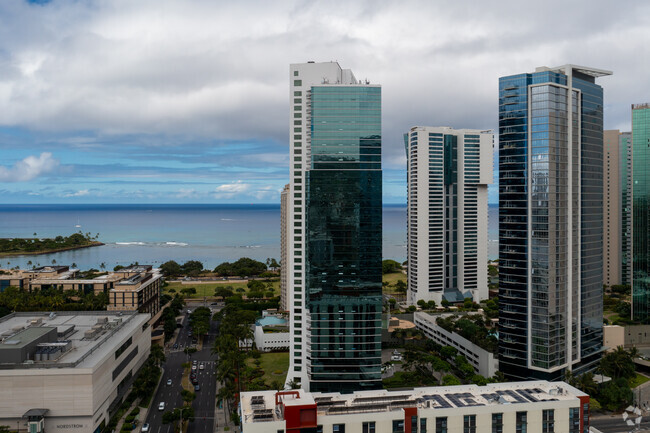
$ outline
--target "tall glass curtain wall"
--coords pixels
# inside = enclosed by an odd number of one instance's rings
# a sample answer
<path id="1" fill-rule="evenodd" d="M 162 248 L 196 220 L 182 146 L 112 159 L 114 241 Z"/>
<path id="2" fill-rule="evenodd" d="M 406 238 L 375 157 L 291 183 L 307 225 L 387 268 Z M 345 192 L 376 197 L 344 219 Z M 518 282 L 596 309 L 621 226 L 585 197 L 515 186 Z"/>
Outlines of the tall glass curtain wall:
<path id="1" fill-rule="evenodd" d="M 582 371 L 592 370 L 600 361 L 603 337 L 603 275 L 602 271 L 603 261 L 603 182 L 603 89 L 588 77 L 582 78 L 574 72 L 573 87 L 581 91 L 580 129 L 580 165 L 580 201 L 581 205 L 580 240 L 580 298 L 575 292 L 573 305 L 579 307 L 581 324 L 580 335 L 580 366 L 571 369 L 579 375 Z"/>
<path id="2" fill-rule="evenodd" d="M 311 92 L 312 121 L 311 126 L 311 169 L 307 172 L 306 299 L 310 312 L 310 359 L 311 376 L 310 391 L 348 392 L 361 389 L 381 389 L 381 287 L 382 234 L 381 193 L 381 88 L 362 86 L 314 86 Z"/>
<path id="3" fill-rule="evenodd" d="M 532 74 L 521 74 L 500 79 L 499 119 L 499 181 L 500 189 L 499 208 L 500 306 L 500 370 L 509 372 L 513 378 L 561 378 L 561 370 L 550 374 L 544 371 L 578 359 L 580 349 L 583 356 L 599 351 L 602 328 L 597 302 L 602 293 L 602 271 L 600 281 L 594 274 L 595 266 L 602 267 L 602 249 L 594 246 L 595 239 L 602 235 L 602 207 L 598 208 L 597 203 L 602 204 L 602 148 L 598 149 L 598 139 L 602 143 L 602 88 L 574 77 L 573 87 L 582 90 L 582 102 L 578 91 L 566 88 L 567 76 L 556 72 L 546 71 Z M 531 353 L 530 365 L 543 371 L 527 369 L 529 345 Z M 573 110 L 573 125 L 568 125 L 568 110 Z M 569 241 L 574 252 L 571 264 L 568 253 Z M 569 133 L 571 129 L 573 146 L 569 149 Z M 581 336 L 582 348 L 578 347 L 578 331 Z M 581 314 L 582 330 L 577 328 Z M 582 264 L 577 253 L 581 247 Z M 528 328 L 533 341 L 528 341 Z M 575 289 L 570 293 L 569 281 Z M 530 127 L 530 156 L 528 149 Z M 571 310 L 569 315 L 569 296 L 571 300 Z M 530 191 L 530 210 L 527 198 Z M 569 155 L 573 164 L 569 168 Z M 567 341 L 571 343 L 567 354 Z M 573 210 L 569 216 L 570 204 Z"/>
<path id="4" fill-rule="evenodd" d="M 632 235 L 633 279 L 632 283 L 633 289 L 633 313 L 634 319 L 648 323 L 650 315 L 650 202 L 650 176 L 648 172 L 648 166 L 650 162 L 650 106 L 645 104 L 637 109 L 633 107 L 632 116 L 633 175 L 633 226 Z"/>

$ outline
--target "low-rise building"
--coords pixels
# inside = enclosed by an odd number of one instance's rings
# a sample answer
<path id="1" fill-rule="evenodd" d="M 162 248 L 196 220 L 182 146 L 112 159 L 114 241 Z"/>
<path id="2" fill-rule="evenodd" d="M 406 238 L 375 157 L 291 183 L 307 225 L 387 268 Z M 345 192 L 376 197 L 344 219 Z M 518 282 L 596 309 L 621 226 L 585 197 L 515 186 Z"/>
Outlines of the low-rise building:
<path id="1" fill-rule="evenodd" d="M 98 312 L 78 312 L 40 313 L 13 313 L 0 319 L 0 425 L 19 426 L 21 431 L 50 432 L 99 432 L 107 422 L 126 391 L 134 375 L 149 355 L 151 342 L 151 328 L 147 326 L 149 314 Z"/>
<path id="2" fill-rule="evenodd" d="M 456 348 L 460 354 L 464 355 L 469 363 L 472 365 L 477 373 L 485 377 L 491 377 L 495 375 L 498 369 L 498 359 L 496 354 L 489 351 L 470 341 L 458 334 L 447 330 L 440 326 L 436 322 L 436 318 L 442 315 L 434 315 L 424 312 L 414 312 L 414 321 L 417 329 L 423 331 L 426 337 L 443 346 L 450 346 Z"/>
<path id="3" fill-rule="evenodd" d="M 589 431 L 589 396 L 564 382 L 531 381 L 527 382 L 499 383 L 484 386 L 468 385 L 440 387 L 428 387 L 391 391 L 384 390 L 360 391 L 349 394 L 331 393 L 310 393 L 303 390 L 245 392 L 241 394 L 240 403 L 242 433 L 262 433 L 275 432 L 298 433 L 303 432 L 332 433 L 459 432 L 471 433 L 512 432 L 540 433 L 544 432 L 565 433 L 583 433 Z"/>
<path id="4" fill-rule="evenodd" d="M 254 338 L 257 349 L 264 352 L 276 350 L 289 350 L 291 339 L 288 321 L 280 316 L 276 315 L 265 314 L 263 318 L 257 320 L 254 326 Z"/>
<path id="5" fill-rule="evenodd" d="M 119 275 L 123 278 L 112 287 L 109 291 L 109 304 L 107 308 L 110 311 L 138 311 L 144 313 L 148 313 L 153 317 L 160 309 L 160 297 L 162 293 L 162 275 L 159 269 L 153 269 L 152 266 L 136 265 L 119 270 L 113 274 Z"/>

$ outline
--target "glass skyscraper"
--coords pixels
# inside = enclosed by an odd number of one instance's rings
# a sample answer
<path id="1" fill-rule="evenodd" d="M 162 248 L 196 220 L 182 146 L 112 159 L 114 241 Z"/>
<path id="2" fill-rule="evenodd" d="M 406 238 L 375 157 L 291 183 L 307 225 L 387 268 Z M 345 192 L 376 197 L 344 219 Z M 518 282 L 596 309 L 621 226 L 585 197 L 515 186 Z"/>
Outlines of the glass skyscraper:
<path id="1" fill-rule="evenodd" d="M 595 368 L 602 352 L 603 214 L 603 90 L 594 80 L 611 72 L 571 65 L 556 68 L 540 67 L 535 72 L 503 77 L 499 81 L 499 237 L 500 279 L 499 369 L 511 379 L 562 379 L 567 369 L 578 373 Z"/>
<path id="2" fill-rule="evenodd" d="M 291 64 L 292 134 L 291 156 L 293 160 L 289 198 L 289 225 L 293 230 L 293 241 L 289 246 L 288 289 L 293 341 L 288 381 L 300 382 L 303 388 L 313 391 L 350 391 L 381 388 L 382 233 L 381 110 L 381 86 L 358 82 L 350 70 L 342 70 L 337 62 Z"/>
<path id="3" fill-rule="evenodd" d="M 650 161 L 650 103 L 632 105 L 632 131 L 633 165 L 632 176 L 633 180 L 632 207 L 633 216 L 632 221 L 632 313 L 633 319 L 648 323 L 650 315 L 650 174 L 648 168 Z"/>

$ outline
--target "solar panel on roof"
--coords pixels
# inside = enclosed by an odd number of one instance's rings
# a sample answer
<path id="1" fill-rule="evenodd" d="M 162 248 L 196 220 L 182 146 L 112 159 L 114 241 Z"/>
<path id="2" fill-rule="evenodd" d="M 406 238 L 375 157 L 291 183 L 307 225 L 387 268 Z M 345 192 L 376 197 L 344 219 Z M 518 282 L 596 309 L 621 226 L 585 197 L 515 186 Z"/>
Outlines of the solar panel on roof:
<path id="1" fill-rule="evenodd" d="M 441 408 L 451 408 L 452 406 L 450 403 L 441 396 L 439 395 L 433 395 L 429 396 L 424 396 L 426 397 L 424 398 L 429 397 L 440 404 Z"/>

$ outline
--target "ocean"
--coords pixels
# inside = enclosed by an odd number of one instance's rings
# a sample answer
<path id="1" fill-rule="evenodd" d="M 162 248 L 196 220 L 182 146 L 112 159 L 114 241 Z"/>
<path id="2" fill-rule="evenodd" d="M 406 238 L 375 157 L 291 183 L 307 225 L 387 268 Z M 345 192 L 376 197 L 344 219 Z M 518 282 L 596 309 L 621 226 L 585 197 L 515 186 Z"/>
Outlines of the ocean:
<path id="1" fill-rule="evenodd" d="M 79 269 L 100 268 L 102 262 L 107 269 L 132 263 L 159 265 L 171 259 L 181 263 L 190 260 L 200 260 L 208 270 L 225 261 L 232 262 L 244 256 L 263 261 L 267 258 L 280 259 L 280 205 L 228 205 L 224 204 L 204 205 L 116 205 L 112 204 L 90 205 L 0 205 L 0 238 L 21 237 L 46 237 L 67 236 L 78 231 L 97 235 L 103 246 L 43 255 L 7 257 L 3 258 L 0 267 L 13 267 L 30 268 L 35 265 L 61 264 L 65 265 L 76 264 Z M 383 257 L 401 261 L 406 261 L 406 205 L 385 205 L 383 211 Z M 498 258 L 498 205 L 489 205 L 489 259 Z"/>

